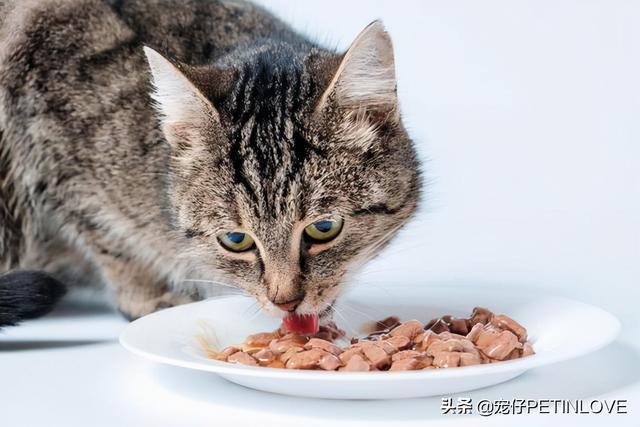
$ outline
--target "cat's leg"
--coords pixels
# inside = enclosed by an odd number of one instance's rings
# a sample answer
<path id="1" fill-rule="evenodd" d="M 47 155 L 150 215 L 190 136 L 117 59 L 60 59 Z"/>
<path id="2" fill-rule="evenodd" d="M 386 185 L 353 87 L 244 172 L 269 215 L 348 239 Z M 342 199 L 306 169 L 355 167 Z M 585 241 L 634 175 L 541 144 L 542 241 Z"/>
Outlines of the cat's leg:
<path id="1" fill-rule="evenodd" d="M 150 269 L 131 259 L 120 254 L 116 255 L 99 254 L 98 261 L 107 285 L 113 293 L 117 307 L 122 314 L 130 320 L 135 319 L 160 309 L 195 301 L 192 296 L 178 293 L 172 290 L 166 279 L 160 278 Z"/>
<path id="2" fill-rule="evenodd" d="M 133 249 L 124 245 L 122 241 L 108 237 L 97 229 L 85 229 L 82 234 L 65 233 L 64 229 L 54 225 L 46 234 L 48 238 L 32 242 L 28 246 L 32 249 L 21 265 L 26 269 L 49 272 L 52 276 L 73 287 L 105 287 L 112 296 L 119 311 L 130 320 L 140 317 L 159 309 L 194 301 L 191 297 L 179 294 L 171 290 L 167 278 L 137 257 L 131 256 Z M 105 224 L 103 229 L 111 229 Z"/>
<path id="3" fill-rule="evenodd" d="M 34 237 L 33 229 L 28 226 L 33 224 L 33 218 L 29 209 L 24 209 L 24 205 L 19 202 L 24 200 L 14 196 L 16 192 L 13 183 L 7 175 L 6 165 L 0 165 L 0 328 L 7 326 L 13 326 L 24 320 L 39 317 L 49 312 L 64 294 L 66 290 L 65 285 L 39 268 L 31 269 L 28 260 L 33 251 L 33 247 L 30 243 Z M 3 149 L 2 133 L 0 130 L 0 153 Z"/>

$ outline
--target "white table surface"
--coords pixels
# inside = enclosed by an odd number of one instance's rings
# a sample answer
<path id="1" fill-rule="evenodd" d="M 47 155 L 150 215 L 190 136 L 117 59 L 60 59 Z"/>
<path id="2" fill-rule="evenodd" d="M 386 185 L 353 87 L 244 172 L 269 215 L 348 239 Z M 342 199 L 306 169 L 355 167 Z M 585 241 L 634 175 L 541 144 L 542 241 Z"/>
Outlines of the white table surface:
<path id="1" fill-rule="evenodd" d="M 295 398 L 254 391 L 225 381 L 215 375 L 155 364 L 130 354 L 118 344 L 117 339 L 126 322 L 110 309 L 94 304 L 67 303 L 45 318 L 28 322 L 19 327 L 5 329 L 0 335 L 0 426 L 174 426 L 210 426 L 227 424 L 234 425 L 353 425 L 476 425 L 480 423 L 494 425 L 539 425 L 541 421 L 548 425 L 640 425 L 640 349 L 638 327 L 630 327 L 635 319 L 622 317 L 623 333 L 615 343 L 591 355 L 532 371 L 504 384 L 451 397 L 470 397 L 475 399 L 548 398 L 577 399 L 628 399 L 627 415 L 581 415 L 495 416 L 484 418 L 477 415 L 441 415 L 441 398 L 432 398 L 386 401 L 336 401 Z M 629 303 L 620 295 L 617 305 L 625 308 Z M 609 300 L 608 308 L 617 306 Z"/>

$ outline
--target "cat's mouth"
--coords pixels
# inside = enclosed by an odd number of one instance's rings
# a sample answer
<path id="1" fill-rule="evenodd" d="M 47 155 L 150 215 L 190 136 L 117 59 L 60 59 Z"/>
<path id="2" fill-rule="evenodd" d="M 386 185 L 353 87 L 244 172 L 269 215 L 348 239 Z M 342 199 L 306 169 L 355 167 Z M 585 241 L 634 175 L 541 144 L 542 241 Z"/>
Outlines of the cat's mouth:
<path id="1" fill-rule="evenodd" d="M 303 314 L 292 312 L 286 314 L 283 319 L 283 323 L 288 331 L 301 334 L 314 334 L 318 332 L 320 324 L 323 320 L 331 319 L 332 315 L 332 306 L 328 305 L 324 310 L 316 314 L 311 314 L 307 313 Z"/>
<path id="2" fill-rule="evenodd" d="M 317 333 L 319 329 L 319 318 L 318 314 L 300 314 L 291 312 L 287 314 L 283 319 L 283 324 L 289 332 L 310 335 Z"/>

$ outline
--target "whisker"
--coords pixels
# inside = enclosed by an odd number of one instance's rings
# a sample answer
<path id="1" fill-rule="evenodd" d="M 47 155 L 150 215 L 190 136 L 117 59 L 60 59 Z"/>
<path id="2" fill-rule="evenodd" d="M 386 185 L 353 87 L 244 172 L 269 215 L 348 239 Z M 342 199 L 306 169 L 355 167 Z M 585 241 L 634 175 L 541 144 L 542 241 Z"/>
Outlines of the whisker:
<path id="1" fill-rule="evenodd" d="M 260 313 L 262 309 L 261 305 L 259 304 L 254 305 L 256 306 L 255 310 L 251 316 L 249 317 L 248 322 L 250 322 L 254 320 Z"/>
<path id="2" fill-rule="evenodd" d="M 368 268 L 366 267 L 356 273 L 358 278 L 372 274 L 376 274 L 392 272 L 406 271 L 406 266 L 388 266 L 390 267 L 378 268 Z"/>
<path id="3" fill-rule="evenodd" d="M 343 308 L 346 309 L 351 310 L 351 311 L 364 317 L 368 320 L 376 321 L 381 319 L 383 315 L 382 313 L 377 310 L 374 310 L 381 314 L 374 316 L 372 315 L 364 312 L 355 308 L 354 307 L 344 303 Z"/>
<path id="4" fill-rule="evenodd" d="M 419 243 L 419 244 L 396 246 L 395 246 L 385 251 L 385 255 L 387 256 L 394 255 L 403 254 L 407 251 L 411 250 L 411 251 L 420 249 L 424 248 L 423 244 Z"/>
<path id="5" fill-rule="evenodd" d="M 344 323 L 344 327 L 341 328 L 343 329 L 347 329 L 351 331 L 351 333 L 356 334 L 359 332 L 356 328 L 354 328 L 352 324 L 348 320 L 340 311 L 335 305 L 332 305 L 331 307 L 334 313 L 340 317 Z"/>
<path id="6" fill-rule="evenodd" d="M 226 283 L 212 280 L 198 279 L 184 279 L 179 282 L 194 282 L 198 283 L 215 284 L 215 285 L 227 287 L 235 289 L 240 289 L 240 288 L 231 284 Z"/>
<path id="7" fill-rule="evenodd" d="M 259 301 L 255 300 L 243 311 L 242 316 L 243 317 L 248 316 L 248 312 L 256 307 L 257 307 L 258 302 Z"/>
<path id="8" fill-rule="evenodd" d="M 217 290 L 212 293 L 209 292 L 203 296 L 207 298 L 205 299 L 220 299 L 230 297 L 232 296 L 237 297 L 241 297 L 250 298 L 249 294 L 237 292 L 231 292 L 227 290 Z"/>
<path id="9" fill-rule="evenodd" d="M 245 290 L 237 286 L 227 283 L 214 280 L 196 279 L 184 279 L 179 282 L 182 283 L 190 283 L 203 289 L 206 297 L 213 297 L 234 295 L 250 297 L 251 295 Z"/>

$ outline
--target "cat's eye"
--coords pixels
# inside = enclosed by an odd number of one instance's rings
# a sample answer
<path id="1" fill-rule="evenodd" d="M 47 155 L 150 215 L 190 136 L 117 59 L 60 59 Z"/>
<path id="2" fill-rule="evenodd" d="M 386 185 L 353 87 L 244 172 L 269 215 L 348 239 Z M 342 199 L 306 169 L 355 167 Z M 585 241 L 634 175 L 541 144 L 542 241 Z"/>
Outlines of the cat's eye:
<path id="1" fill-rule="evenodd" d="M 233 252 L 244 252 L 253 249 L 255 245 L 253 238 L 249 234 L 241 232 L 225 232 L 218 235 L 218 239 L 221 245 L 226 249 Z"/>
<path id="2" fill-rule="evenodd" d="M 337 237 L 343 228 L 343 220 L 340 218 L 331 218 L 317 221 L 305 227 L 304 232 L 305 238 L 313 243 L 322 243 L 327 242 Z"/>

